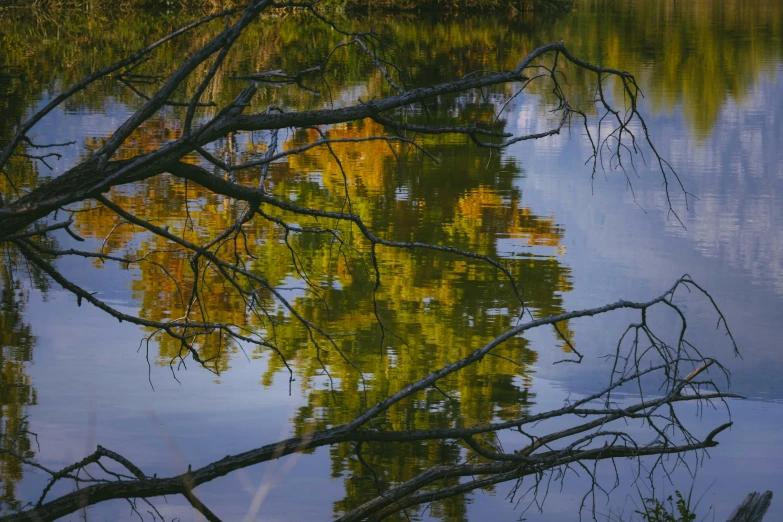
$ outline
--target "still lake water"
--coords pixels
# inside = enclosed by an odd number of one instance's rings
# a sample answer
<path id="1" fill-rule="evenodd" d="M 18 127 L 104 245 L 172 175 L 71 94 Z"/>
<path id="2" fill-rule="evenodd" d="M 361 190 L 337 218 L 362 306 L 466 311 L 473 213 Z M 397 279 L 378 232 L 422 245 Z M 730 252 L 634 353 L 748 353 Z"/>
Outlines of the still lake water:
<path id="1" fill-rule="evenodd" d="M 386 143 L 335 147 L 349 173 L 353 202 L 376 232 L 389 238 L 454 244 L 511 260 L 533 310 L 544 315 L 626 299 L 643 300 L 659 294 L 686 272 L 711 291 L 727 317 L 743 355 L 734 359 L 706 306 L 688 306 L 693 332 L 732 369 L 732 390 L 751 399 L 731 404 L 734 425 L 697 473 L 694 489 L 702 512 L 720 521 L 750 491 L 771 489 L 776 494 L 768 520 L 783 520 L 783 233 L 783 10 L 782 2 L 619 0 L 607 3 L 581 2 L 578 12 L 559 17 L 356 19 L 343 22 L 356 28 L 372 26 L 400 45 L 397 51 L 417 85 L 458 77 L 470 71 L 506 68 L 539 44 L 562 39 L 582 59 L 634 72 L 645 94 L 642 107 L 658 150 L 673 164 L 697 200 L 673 202 L 685 227 L 669 216 L 659 176 L 640 165 L 633 198 L 622 176 L 613 171 L 590 180 L 588 144 L 579 128 L 547 141 L 520 143 L 499 156 L 454 139 L 428 142 L 440 164 L 409 155 L 396 160 Z M 298 433 L 343 422 L 361 410 L 355 375 L 333 360 L 328 363 L 338 379 L 335 400 L 302 334 L 293 325 L 280 326 L 297 376 L 289 393 L 288 375 L 270 354 L 231 352 L 219 358 L 220 377 L 192 366 L 172 372 L 168 364 L 178 347 L 163 340 L 149 344 L 151 368 L 139 343 L 148 332 L 115 321 L 54 287 L 44 293 L 25 283 L 15 291 L 4 260 L 0 408 L 4 437 L 26 416 L 41 445 L 30 444 L 31 455 L 54 469 L 80 459 L 98 443 L 125 455 L 150 474 L 167 475 Z M 259 242 L 264 274 L 311 315 L 335 331 L 355 332 L 349 353 L 372 379 L 371 402 L 493 337 L 512 323 L 514 314 L 490 269 L 420 252 L 384 252 L 380 257 L 386 280 L 380 304 L 387 323 L 413 347 L 391 343 L 380 358 L 367 278 L 343 265 L 337 277 L 321 278 L 330 314 L 302 292 L 284 244 Z M 552 365 L 564 352 L 553 332 L 541 332 L 513 346 L 520 367 L 497 359 L 467 370 L 442 385 L 463 400 L 455 407 L 435 392 L 390 413 L 395 428 L 447 426 L 455 418 L 465 425 L 560 407 L 564 399 L 596 390 L 607 379 L 602 355 L 612 348 L 625 317 L 602 321 L 579 321 L 567 325 L 568 335 L 586 357 L 582 365 Z M 6 130 L 83 75 L 183 23 L 181 17 L 148 14 L 6 13 L 1 20 L 0 61 L 25 73 L 26 83 L 0 82 L 0 127 Z M 375 485 L 348 448 L 323 448 L 313 453 L 257 466 L 200 487 L 201 499 L 226 520 L 325 520 L 373 496 Z M 293 16 L 255 24 L 227 63 L 225 76 L 210 95 L 224 101 L 240 88 L 230 75 L 268 69 L 296 70 L 314 65 L 339 36 Z M 26 186 L 63 171 L 98 144 L 140 103 L 122 84 L 106 82 L 55 111 L 36 130 L 37 142 L 78 140 L 50 172 L 27 167 Z M 189 210 L 199 238 L 206 238 L 236 218 L 231 202 L 159 179 L 112 193 L 115 201 L 173 227 L 181 227 Z M 177 313 L 177 287 L 157 269 L 126 270 L 70 261 L 57 266 L 121 309 L 151 317 Z M 278 165 L 269 173 L 275 191 L 314 206 L 329 206 L 341 192 L 341 173 L 326 154 L 315 152 Z M 504 500 L 508 485 L 436 506 L 422 516 L 448 520 L 517 520 L 524 508 Z M 455 451 L 446 445 L 425 443 L 375 449 L 368 455 L 385 480 L 393 481 L 420 471 L 432 456 Z M 511 133 L 537 132 L 551 127 L 551 99 L 534 91 L 508 105 L 502 126 Z M 333 94 L 339 104 L 377 94 L 380 82 L 363 61 L 348 58 L 335 69 Z M 46 478 L 0 455 L 4 503 L 35 501 Z M 585 485 L 575 476 L 562 491 L 552 491 L 543 512 L 527 511 L 527 520 L 575 520 Z M 176 120 L 163 114 L 131 139 L 123 155 L 148 150 L 177 135 Z M 77 230 L 97 249 L 115 224 L 110 215 L 94 209 L 76 216 Z M 618 512 L 638 499 L 623 470 L 624 484 L 608 499 L 599 499 L 598 513 Z M 319 102 L 296 90 L 269 89 L 259 95 L 267 103 L 305 107 Z M 117 252 L 149 248 L 148 239 L 119 226 L 105 247 Z M 156 66 L 164 70 L 207 37 L 204 31 L 163 50 Z M 222 320 L 242 322 L 243 307 L 216 289 L 209 297 Z M 87 510 L 89 520 L 131 518 L 127 505 L 118 501 Z M 460 104 L 479 116 L 490 115 L 492 105 L 469 95 L 434 108 L 436 115 Z M 164 516 L 198 519 L 178 498 L 157 503 Z M 336 127 L 333 135 L 358 138 L 379 132 L 377 125 L 365 124 Z M 328 272 L 326 255 L 315 247 L 302 261 L 314 275 Z M 588 80 L 574 70 L 569 78 L 573 95 L 588 100 Z M 171 255 L 165 261 L 171 273 L 184 276 L 186 259 Z M 689 488 L 693 479 L 681 473 L 667 490 Z M 705 430 L 723 421 L 720 413 L 704 413 Z M 246 150 L 254 145 L 241 137 L 228 146 Z M 289 146 L 313 136 L 290 135 Z M 258 238 L 275 237 L 271 231 L 257 230 Z"/>

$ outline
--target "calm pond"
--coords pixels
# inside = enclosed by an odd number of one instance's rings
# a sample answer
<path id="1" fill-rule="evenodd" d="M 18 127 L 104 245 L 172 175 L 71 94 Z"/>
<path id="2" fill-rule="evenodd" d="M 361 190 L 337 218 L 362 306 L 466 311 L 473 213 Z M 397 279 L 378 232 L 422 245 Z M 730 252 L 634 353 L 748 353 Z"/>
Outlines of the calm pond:
<path id="1" fill-rule="evenodd" d="M 591 180 L 590 145 L 580 125 L 547 140 L 520 142 L 504 152 L 480 150 L 463 137 L 425 140 L 437 163 L 415 153 L 399 154 L 384 141 L 334 145 L 347 174 L 352 205 L 378 235 L 392 239 L 454 245 L 510 261 L 536 317 L 600 305 L 621 299 L 646 300 L 660 294 L 685 272 L 710 291 L 733 329 L 742 357 L 734 357 L 708 305 L 689 305 L 690 323 L 702 346 L 731 369 L 731 390 L 750 399 L 730 402 L 733 424 L 692 477 L 682 469 L 673 475 L 674 484 L 656 483 L 666 493 L 693 488 L 700 516 L 721 522 L 748 492 L 771 489 L 775 494 L 767 520 L 783 520 L 783 152 L 783 1 L 578 0 L 579 10 L 566 15 L 493 17 L 478 15 L 433 19 L 418 15 L 340 19 L 354 29 L 374 28 L 395 44 L 395 56 L 417 86 L 449 80 L 477 71 L 504 70 L 540 44 L 562 40 L 580 58 L 634 73 L 645 95 L 641 107 L 657 150 L 674 166 L 693 199 L 673 191 L 673 204 L 683 224 L 669 212 L 659 172 L 639 162 L 631 193 L 621 172 L 610 169 Z M 383 280 L 378 312 L 391 332 L 382 339 L 373 310 L 372 283 L 365 268 L 346 261 L 329 271 L 335 253 L 300 241 L 300 266 L 318 277 L 322 295 L 307 294 L 284 240 L 258 241 L 257 267 L 308 317 L 336 332 L 350 333 L 343 346 L 370 380 L 366 398 L 359 392 L 359 378 L 339 357 L 324 355 L 332 381 L 323 372 L 304 331 L 281 312 L 278 330 L 295 380 L 275 355 L 248 347 L 213 352 L 215 375 L 194 364 L 177 365 L 178 343 L 143 329 L 116 321 L 53 284 L 47 290 L 15 276 L 12 255 L 4 251 L 1 267 L 0 447 L 28 420 L 27 456 L 54 470 L 85 457 L 98 444 L 121 453 L 147 472 L 166 476 L 283 438 L 347 422 L 371 403 L 482 345 L 515 323 L 516 315 L 493 268 L 424 250 L 378 250 Z M 386 420 L 396 429 L 468 426 L 555 408 L 606 384 L 606 360 L 630 316 L 571 322 L 560 327 L 585 358 L 581 365 L 555 363 L 570 351 L 552 330 L 542 331 L 505 347 L 503 355 L 470 367 L 440 384 L 458 403 L 433 389 L 395 407 Z M 73 82 L 195 18 L 198 14 L 0 11 L 0 62 L 24 80 L 0 77 L 0 142 L 5 143 L 14 127 Z M 200 498 L 225 520 L 328 520 L 377 495 L 376 482 L 345 444 L 248 468 L 199 487 Z M 47 115 L 32 133 L 37 142 L 75 142 L 51 168 L 17 161 L 26 188 L 64 171 L 102 143 L 144 100 L 123 83 L 107 79 Z M 310 19 L 293 14 L 254 23 L 232 53 L 208 97 L 224 104 L 245 85 L 231 76 L 272 69 L 295 71 L 315 65 L 343 36 Z M 59 269 L 121 310 L 157 319 L 176 317 L 183 299 L 174 280 L 188 271 L 188 257 L 162 252 L 156 263 L 130 269 L 79 260 L 58 260 Z M 221 196 L 159 176 L 112 192 L 113 200 L 177 231 L 188 222 L 202 244 L 237 218 L 237 210 Z M 506 499 L 510 485 L 437 503 L 411 516 L 439 520 L 577 520 L 586 477 L 574 474 L 551 491 L 542 510 Z M 344 197 L 342 172 L 327 150 L 316 149 L 273 165 L 268 175 L 275 192 L 314 207 L 325 207 Z M 75 215 L 75 229 L 91 248 L 123 254 L 166 248 L 90 202 Z M 428 441 L 367 448 L 366 455 L 385 483 L 419 474 L 436 458 L 460 453 L 457 445 Z M 0 450 L 0 515 L 36 501 L 48 477 Z M 372 99 L 383 79 L 364 61 L 349 53 L 336 57 L 330 87 L 336 104 Z M 551 94 L 533 89 L 506 106 L 498 128 L 515 134 L 545 131 L 553 125 Z M 123 158 L 154 149 L 180 134 L 179 121 L 161 112 L 125 143 Z M 597 519 L 633 510 L 639 499 L 630 464 L 618 463 L 622 484 L 608 497 L 596 496 Z M 206 297 L 220 322 L 248 323 L 243 302 L 222 289 L 217 275 Z M 263 88 L 262 103 L 307 109 L 324 103 L 309 92 L 285 86 Z M 154 66 L 167 71 L 210 36 L 206 28 L 161 49 Z M 97 505 L 69 519 L 108 520 L 138 518 L 123 500 Z M 570 93 L 588 107 L 593 78 L 566 66 Z M 183 499 L 156 502 L 165 519 L 201 520 Z M 364 122 L 332 128 L 332 137 L 361 138 L 382 132 L 379 124 Z M 458 101 L 474 115 L 488 117 L 497 103 L 474 92 Z M 702 411 L 704 433 L 725 420 L 725 410 Z M 289 148 L 316 138 L 302 130 L 280 138 Z M 251 152 L 256 144 L 244 136 L 222 146 Z M 255 238 L 281 237 L 259 225 Z M 610 487 L 615 479 L 611 467 L 600 470 Z M 63 248 L 77 244 L 64 234 L 56 236 Z M 453 99 L 432 112 L 447 115 Z M 12 192 L 3 178 L 0 191 Z"/>

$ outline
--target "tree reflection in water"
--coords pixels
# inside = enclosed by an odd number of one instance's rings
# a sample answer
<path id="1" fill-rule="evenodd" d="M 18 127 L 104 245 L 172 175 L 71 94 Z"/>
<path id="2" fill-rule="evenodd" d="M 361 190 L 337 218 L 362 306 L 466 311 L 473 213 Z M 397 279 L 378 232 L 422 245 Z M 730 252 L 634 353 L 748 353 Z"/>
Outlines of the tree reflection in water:
<path id="1" fill-rule="evenodd" d="M 348 423 L 366 408 L 514 326 L 522 310 L 508 281 L 492 266 L 456 256 L 418 249 L 378 249 L 375 256 L 383 280 L 377 290 L 368 246 L 350 226 L 341 228 L 343 243 L 326 234 L 294 234 L 274 220 L 291 216 L 272 208 L 268 218 L 249 222 L 233 247 L 253 249 L 247 270 L 264 278 L 272 288 L 290 290 L 294 309 L 325 330 L 350 334 L 335 339 L 345 359 L 332 351 L 313 358 L 310 333 L 282 307 L 269 307 L 263 315 L 250 310 L 246 299 L 225 283 L 225 273 L 205 269 L 200 277 L 199 303 L 212 322 L 247 325 L 277 339 L 275 346 L 293 368 L 308 403 L 292 420 L 299 435 Z M 378 235 L 393 241 L 441 244 L 498 258 L 498 238 L 510 238 L 529 247 L 509 264 L 514 279 L 523 283 L 525 303 L 540 317 L 562 313 L 561 294 L 571 289 L 570 271 L 557 260 L 564 233 L 553 217 L 535 215 L 513 183 L 522 168 L 497 153 L 487 154 L 474 148 L 467 136 L 426 137 L 420 141 L 440 162 L 433 163 L 403 142 L 334 143 L 329 150 L 314 150 L 271 165 L 267 178 L 270 193 L 309 208 L 353 211 Z M 444 379 L 417 400 L 396 403 L 383 420 L 394 430 L 464 427 L 524 416 L 535 399 L 530 368 L 537 356 L 519 336 L 483 362 Z M 141 260 L 130 287 L 143 319 L 154 321 L 179 319 L 190 307 L 190 250 L 173 246 L 164 235 L 146 232 L 106 206 L 89 199 L 74 214 L 75 232 L 101 244 L 100 253 Z M 507 69 L 519 56 L 503 49 L 530 49 L 541 39 L 532 26 L 492 28 L 472 21 L 470 30 L 438 23 L 433 31 L 421 31 L 417 24 L 384 22 L 404 53 L 414 47 L 409 82 L 424 85 L 473 71 Z M 158 176 L 110 190 L 110 201 L 196 244 L 205 244 L 240 218 L 241 210 L 231 198 L 169 176 Z M 263 41 L 268 45 L 237 47 L 211 86 L 210 98 L 223 106 L 244 86 L 230 77 L 251 70 L 299 70 L 339 41 L 339 35 L 313 20 L 294 17 L 247 28 L 247 41 Z M 438 462 L 456 461 L 465 449 L 449 441 L 430 439 L 393 446 L 366 443 L 363 463 L 350 444 L 335 445 L 332 450 L 333 474 L 346 474 L 346 498 L 334 508 L 343 514 L 378 495 L 376 489 L 411 478 Z M 60 71 L 55 77 L 66 86 L 91 68 L 88 60 L 75 60 L 70 68 L 59 63 L 73 48 L 40 38 L 52 61 L 47 67 L 19 51 L 29 32 L 51 31 L 47 23 L 16 24 L 5 42 L 8 60 L 31 77 L 30 98 L 13 106 L 31 105 L 47 84 L 39 71 Z M 182 134 L 182 110 L 165 108 L 130 135 L 113 157 L 118 161 L 153 152 Z M 329 78 L 335 99 L 360 91 L 364 100 L 388 95 L 382 73 L 350 53 Z M 463 94 L 436 99 L 431 124 L 448 123 L 455 112 L 467 121 L 490 120 L 501 104 L 490 96 Z M 93 47 L 107 50 L 107 61 L 171 28 L 157 20 L 139 31 L 92 31 Z M 268 136 L 229 133 L 214 144 L 211 154 L 240 163 L 266 151 Z M 249 348 L 218 335 L 205 336 L 193 346 L 209 368 L 222 376 L 238 353 Z M 103 109 L 110 102 L 137 108 L 143 100 L 120 84 L 102 85 L 105 97 L 77 97 L 68 102 L 70 110 Z M 151 358 L 166 366 L 182 359 L 182 342 L 151 327 L 145 332 L 153 342 Z M 166 48 L 157 66 L 166 71 L 178 65 L 178 57 L 207 43 L 207 33 L 197 31 Z M 258 96 L 266 102 L 303 109 L 315 103 L 307 93 L 262 85 Z M 369 138 L 383 132 L 379 123 L 365 120 L 334 125 L 324 132 L 331 139 Z M 21 365 L 31 359 L 29 328 L 11 327 L 28 333 L 28 351 L 3 351 L 3 361 L 15 361 L 19 376 L 6 382 L 25 382 L 26 397 L 15 395 L 18 411 L 35 400 Z M 632 56 L 611 54 L 619 34 L 611 27 L 596 40 L 601 63 L 636 63 Z M 9 166 L 25 188 L 40 186 L 39 164 L 15 158 Z M 3 321 L 19 321 L 19 298 L 9 271 L 3 287 Z M 435 514 L 449 520 L 465 517 L 465 497 L 453 497 L 440 503 Z M 283 151 L 319 139 L 313 129 L 300 129 L 280 139 Z M 573 91 L 589 92 L 593 77 L 570 64 L 567 68 Z M 582 16 L 558 20 L 559 30 L 581 34 Z M 269 385 L 283 367 L 282 359 L 272 358 L 262 383 Z M 576 344 L 566 319 L 558 324 L 565 351 Z M 110 136 L 94 135 L 83 146 L 85 154 L 105 146 Z M 317 377 L 328 367 L 334 389 L 317 389 Z M 204 77 L 194 74 L 182 88 L 191 93 Z M 183 163 L 212 167 L 194 154 L 183 157 Z M 237 182 L 251 185 L 255 173 L 236 172 Z M 371 379 L 365 393 L 357 393 L 363 384 L 353 364 Z M 274 299 L 269 287 L 255 293 L 259 301 Z M 756 57 L 758 46 L 738 49 L 736 53 Z M 269 53 L 274 46 L 297 49 L 297 53 Z M 316 226 L 317 221 L 302 218 L 298 226 Z M 426 39 L 448 34 L 437 46 Z M 494 121 L 494 131 L 503 131 L 505 120 Z M 3 185 L 3 196 L 12 198 L 13 188 Z M 501 87 L 493 96 L 514 94 Z M 663 81 L 681 77 L 652 74 Z M 110 16 L 105 23 L 121 23 Z"/>
<path id="2" fill-rule="evenodd" d="M 19 270 L 14 260 L 10 259 L 11 254 L 6 251 L 0 260 L 0 345 L 0 483 L 2 490 L 0 497 L 0 513 L 6 508 L 13 510 L 19 509 L 21 505 L 15 491 L 15 483 L 22 479 L 22 463 L 16 455 L 29 459 L 34 457 L 34 451 L 31 434 L 26 431 L 25 408 L 38 402 L 27 371 L 27 365 L 33 361 L 33 347 L 36 340 L 29 325 L 25 323 L 23 314 L 27 296 L 18 278 L 19 274 L 14 272 Z"/>

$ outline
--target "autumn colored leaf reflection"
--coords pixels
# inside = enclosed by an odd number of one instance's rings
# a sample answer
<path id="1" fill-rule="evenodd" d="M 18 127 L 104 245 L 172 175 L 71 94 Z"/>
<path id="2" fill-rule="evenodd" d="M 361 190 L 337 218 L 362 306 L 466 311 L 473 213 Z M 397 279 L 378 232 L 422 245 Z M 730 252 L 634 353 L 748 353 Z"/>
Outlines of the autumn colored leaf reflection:
<path id="1" fill-rule="evenodd" d="M 355 230 L 340 224 L 344 245 L 328 234 L 288 233 L 273 221 L 258 217 L 243 227 L 244 233 L 218 250 L 226 259 L 245 258 L 248 268 L 285 293 L 300 314 L 327 331 L 336 333 L 341 352 L 361 369 L 368 381 L 365 393 L 359 373 L 334 351 L 322 349 L 318 357 L 306 329 L 282 307 L 270 309 L 268 316 L 253 316 L 236 290 L 227 284 L 218 270 L 208 270 L 197 283 L 201 305 L 190 312 L 192 318 L 243 325 L 256 334 L 275 338 L 284 356 L 291 362 L 308 405 L 295 415 L 296 432 L 304 433 L 350 420 L 362 409 L 424 375 L 428 370 L 459 358 L 511 326 L 522 311 L 510 284 L 498 270 L 484 262 L 423 250 L 377 248 L 381 283 L 374 297 L 375 277 L 369 259 L 369 245 Z M 561 294 L 570 290 L 569 270 L 556 260 L 564 232 L 551 217 L 537 216 L 526 206 L 512 180 L 522 174 L 518 166 L 497 154 L 490 155 L 466 143 L 433 140 L 426 146 L 439 160 L 438 164 L 407 145 L 382 140 L 320 147 L 272 165 L 266 188 L 308 207 L 357 212 L 376 234 L 392 240 L 450 245 L 498 257 L 497 238 L 511 238 L 520 245 L 520 255 L 508 265 L 522 287 L 527 305 L 542 316 L 561 312 Z M 502 350 L 503 359 L 493 357 L 440 383 L 441 389 L 389 410 L 386 421 L 396 429 L 469 425 L 522 414 L 533 401 L 531 366 L 537 358 L 524 339 L 516 339 Z M 77 233 L 102 242 L 104 252 L 145 259 L 130 284 L 143 318 L 182 318 L 189 305 L 187 298 L 194 283 L 188 256 L 175 245 L 137 229 L 95 203 L 75 215 Z M 193 243 L 205 244 L 237 219 L 241 210 L 230 200 L 164 175 L 133 186 L 111 191 L 112 200 L 159 225 L 171 227 Z M 365 460 L 382 470 L 380 481 L 404 480 L 426 468 L 434 455 L 455 459 L 460 450 L 433 442 L 416 442 L 387 454 L 381 448 L 365 447 Z M 354 486 L 369 477 L 349 447 L 333 448 L 333 473 L 347 472 L 347 499 L 335 508 L 341 511 L 369 498 L 375 490 Z M 241 346 L 231 345 L 217 333 L 202 339 L 199 351 L 219 375 L 228 370 Z M 173 131 L 157 120 L 132 138 L 120 158 L 159 146 Z M 384 134 L 376 123 L 361 122 L 331 127 L 324 132 L 331 138 L 360 138 Z M 152 356 L 160 365 L 176 364 L 183 348 L 170 337 L 149 332 L 155 339 Z M 260 149 L 247 139 L 231 138 L 213 152 L 221 157 L 249 157 Z M 285 376 L 281 360 L 272 356 L 261 380 L 265 385 Z M 315 130 L 287 136 L 283 150 L 319 139 Z M 259 171 L 238 171 L 238 182 L 252 185 L 258 182 Z M 262 206 L 261 211 L 272 217 L 291 220 L 284 212 Z M 333 226 L 299 217 L 297 227 Z M 459 500 L 443 504 L 457 514 L 465 509 Z M 327 368 L 332 380 L 326 388 L 322 364 Z"/>

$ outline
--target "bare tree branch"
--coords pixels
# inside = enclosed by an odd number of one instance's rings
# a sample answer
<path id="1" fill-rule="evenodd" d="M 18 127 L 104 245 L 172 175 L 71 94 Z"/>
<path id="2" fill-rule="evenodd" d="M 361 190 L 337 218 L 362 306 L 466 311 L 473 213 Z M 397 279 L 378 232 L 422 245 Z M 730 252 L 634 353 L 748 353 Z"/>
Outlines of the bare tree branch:
<path id="1" fill-rule="evenodd" d="M 232 24 L 233 9 L 204 18 L 79 81 L 24 123 L 0 155 L 1 170 L 13 155 L 44 163 L 57 152 L 30 153 L 21 147 L 48 148 L 67 144 L 35 145 L 26 135 L 47 113 L 99 79 L 123 70 L 117 78 L 145 101 L 95 152 L 62 174 L 0 205 L 0 243 L 35 271 L 74 295 L 79 306 L 85 301 L 117 319 L 146 328 L 140 347 L 161 335 L 174 340 L 178 347 L 169 365 L 184 364 L 187 357 L 218 374 L 220 354 L 229 345 L 271 350 L 294 377 L 276 330 L 281 310 L 302 330 L 322 371 L 331 381 L 329 353 L 334 351 L 361 383 L 365 410 L 348 422 L 239 453 L 168 478 L 147 475 L 125 457 L 99 446 L 93 454 L 56 472 L 21 454 L 15 441 L 0 450 L 50 476 L 36 504 L 0 520 L 52 520 L 111 499 L 127 499 L 137 514 L 135 500 L 180 494 L 209 521 L 220 520 L 194 493 L 194 489 L 239 469 L 325 446 L 355 444 L 357 458 L 372 472 L 379 495 L 345 513 L 341 520 L 379 520 L 410 507 L 515 480 L 514 493 L 528 480 L 536 503 L 552 481 L 579 467 L 592 478 L 585 499 L 606 490 L 595 476 L 595 462 L 623 458 L 654 457 L 656 468 L 666 456 L 687 467 L 686 454 L 699 459 L 731 423 L 722 424 L 701 438 L 681 419 L 675 408 L 685 404 L 703 405 L 735 398 L 710 378 L 710 371 L 729 372 L 691 342 L 685 311 L 676 299 L 684 288 L 709 300 L 736 353 L 737 348 L 724 316 L 710 294 L 686 274 L 662 295 L 645 302 L 620 301 L 593 308 L 535 318 L 526 306 L 523 283 L 515 278 L 513 264 L 455 245 L 393 240 L 374 230 L 350 202 L 349 177 L 337 145 L 384 141 L 396 155 L 410 149 L 438 161 L 421 136 L 458 135 L 470 146 L 502 150 L 520 142 L 554 137 L 575 121 L 586 130 L 592 151 L 593 176 L 609 150 L 608 168 L 626 169 L 623 162 L 642 154 L 642 144 L 652 151 L 664 182 L 669 209 L 678 220 L 669 190 L 671 176 L 688 199 L 677 172 L 657 152 L 636 102 L 641 91 L 631 73 L 588 63 L 573 55 L 561 41 L 544 45 L 525 55 L 513 70 L 472 74 L 453 81 L 413 88 L 389 55 L 389 46 L 373 31 L 356 33 L 342 30 L 309 4 L 252 0 Z M 270 227 L 285 246 L 291 272 L 304 281 L 306 291 L 324 303 L 319 285 L 310 275 L 291 237 L 326 237 L 341 256 L 362 266 L 373 287 L 373 312 L 383 341 L 387 333 L 406 343 L 381 321 L 377 295 L 387 278 L 378 257 L 383 249 L 422 250 L 489 265 L 520 311 L 516 326 L 368 407 L 366 374 L 337 341 L 340 334 L 319 323 L 253 265 L 252 226 Z M 584 359 L 560 328 L 567 321 L 620 311 L 636 311 L 640 317 L 620 335 L 605 388 L 553 411 L 471 426 L 401 430 L 384 429 L 386 412 L 406 400 L 434 389 L 454 401 L 440 386 L 443 380 L 491 356 L 513 360 L 494 352 L 534 329 L 553 328 L 575 355 L 577 364 Z M 252 82 L 229 103 L 207 113 L 215 101 L 203 99 L 245 29 L 264 14 L 289 7 L 301 7 L 349 39 L 330 49 L 321 65 L 290 74 L 277 70 L 235 76 Z M 123 267 L 151 265 L 173 282 L 181 307 L 177 318 L 127 314 L 71 279 L 57 267 L 57 260 L 76 257 Z M 295 111 L 270 105 L 255 113 L 252 105 L 260 84 L 302 85 L 303 77 L 317 72 L 325 82 L 332 56 L 337 50 L 358 51 L 370 62 L 389 96 L 348 102 L 345 106 Z M 173 184 L 195 184 L 230 201 L 233 213 L 217 232 L 197 233 L 191 219 L 178 232 L 116 199 L 113 188 L 133 185 L 160 176 Z M 342 208 L 318 208 L 273 192 L 270 170 L 323 146 L 343 177 Z M 420 441 L 450 441 L 458 450 L 455 462 L 437 462 L 417 475 L 383 490 L 382 482 L 360 452 L 364 443 L 399 444 Z M 156 48 L 191 29 L 222 16 L 226 27 L 183 61 L 154 94 L 146 94 L 132 84 L 151 79 L 134 71 Z M 515 136 L 502 130 L 498 118 L 511 101 L 535 81 L 550 86 L 558 103 L 552 112 L 557 120 L 549 130 Z M 510 87 L 516 90 L 490 119 L 432 124 L 415 110 L 441 98 Z M 165 106 L 184 107 L 179 135 L 152 151 L 114 160 L 129 139 Z M 73 226 L 73 204 L 83 204 L 114 218 L 98 249 L 58 248 L 51 236 L 64 232 L 81 241 Z M 597 77 L 598 133 L 591 135 L 588 112 L 573 107 L 562 87 L 561 59 Z M 235 297 L 242 307 L 239 320 L 213 321 L 208 299 L 212 283 Z M 117 228 L 128 226 L 151 240 L 140 254 L 117 254 L 111 247 Z M 671 344 L 647 322 L 650 309 L 673 309 L 680 322 L 676 342 Z M 394 132 L 346 138 L 335 131 L 340 124 L 365 120 Z M 253 137 L 265 130 L 262 152 L 239 158 L 232 148 L 237 135 Z M 570 427 L 535 437 L 524 430 L 553 419 L 569 420 Z M 504 429 L 520 434 L 525 443 L 509 453 L 493 440 Z M 619 107 L 604 93 L 603 84 L 610 79 L 620 83 L 626 101 Z M 289 148 L 279 140 L 289 128 L 310 136 Z M 47 501 L 53 485 L 70 480 L 78 489 Z M 647 438 L 630 435 L 624 423 L 630 419 L 644 423 Z M 159 255 L 176 254 L 183 261 L 178 275 Z M 611 397 L 629 390 L 633 400 L 619 406 Z M 647 395 L 641 381 L 658 383 L 657 393 Z M 183 102 L 171 98 L 192 85 Z M 214 152 L 225 142 L 229 152 Z"/>

